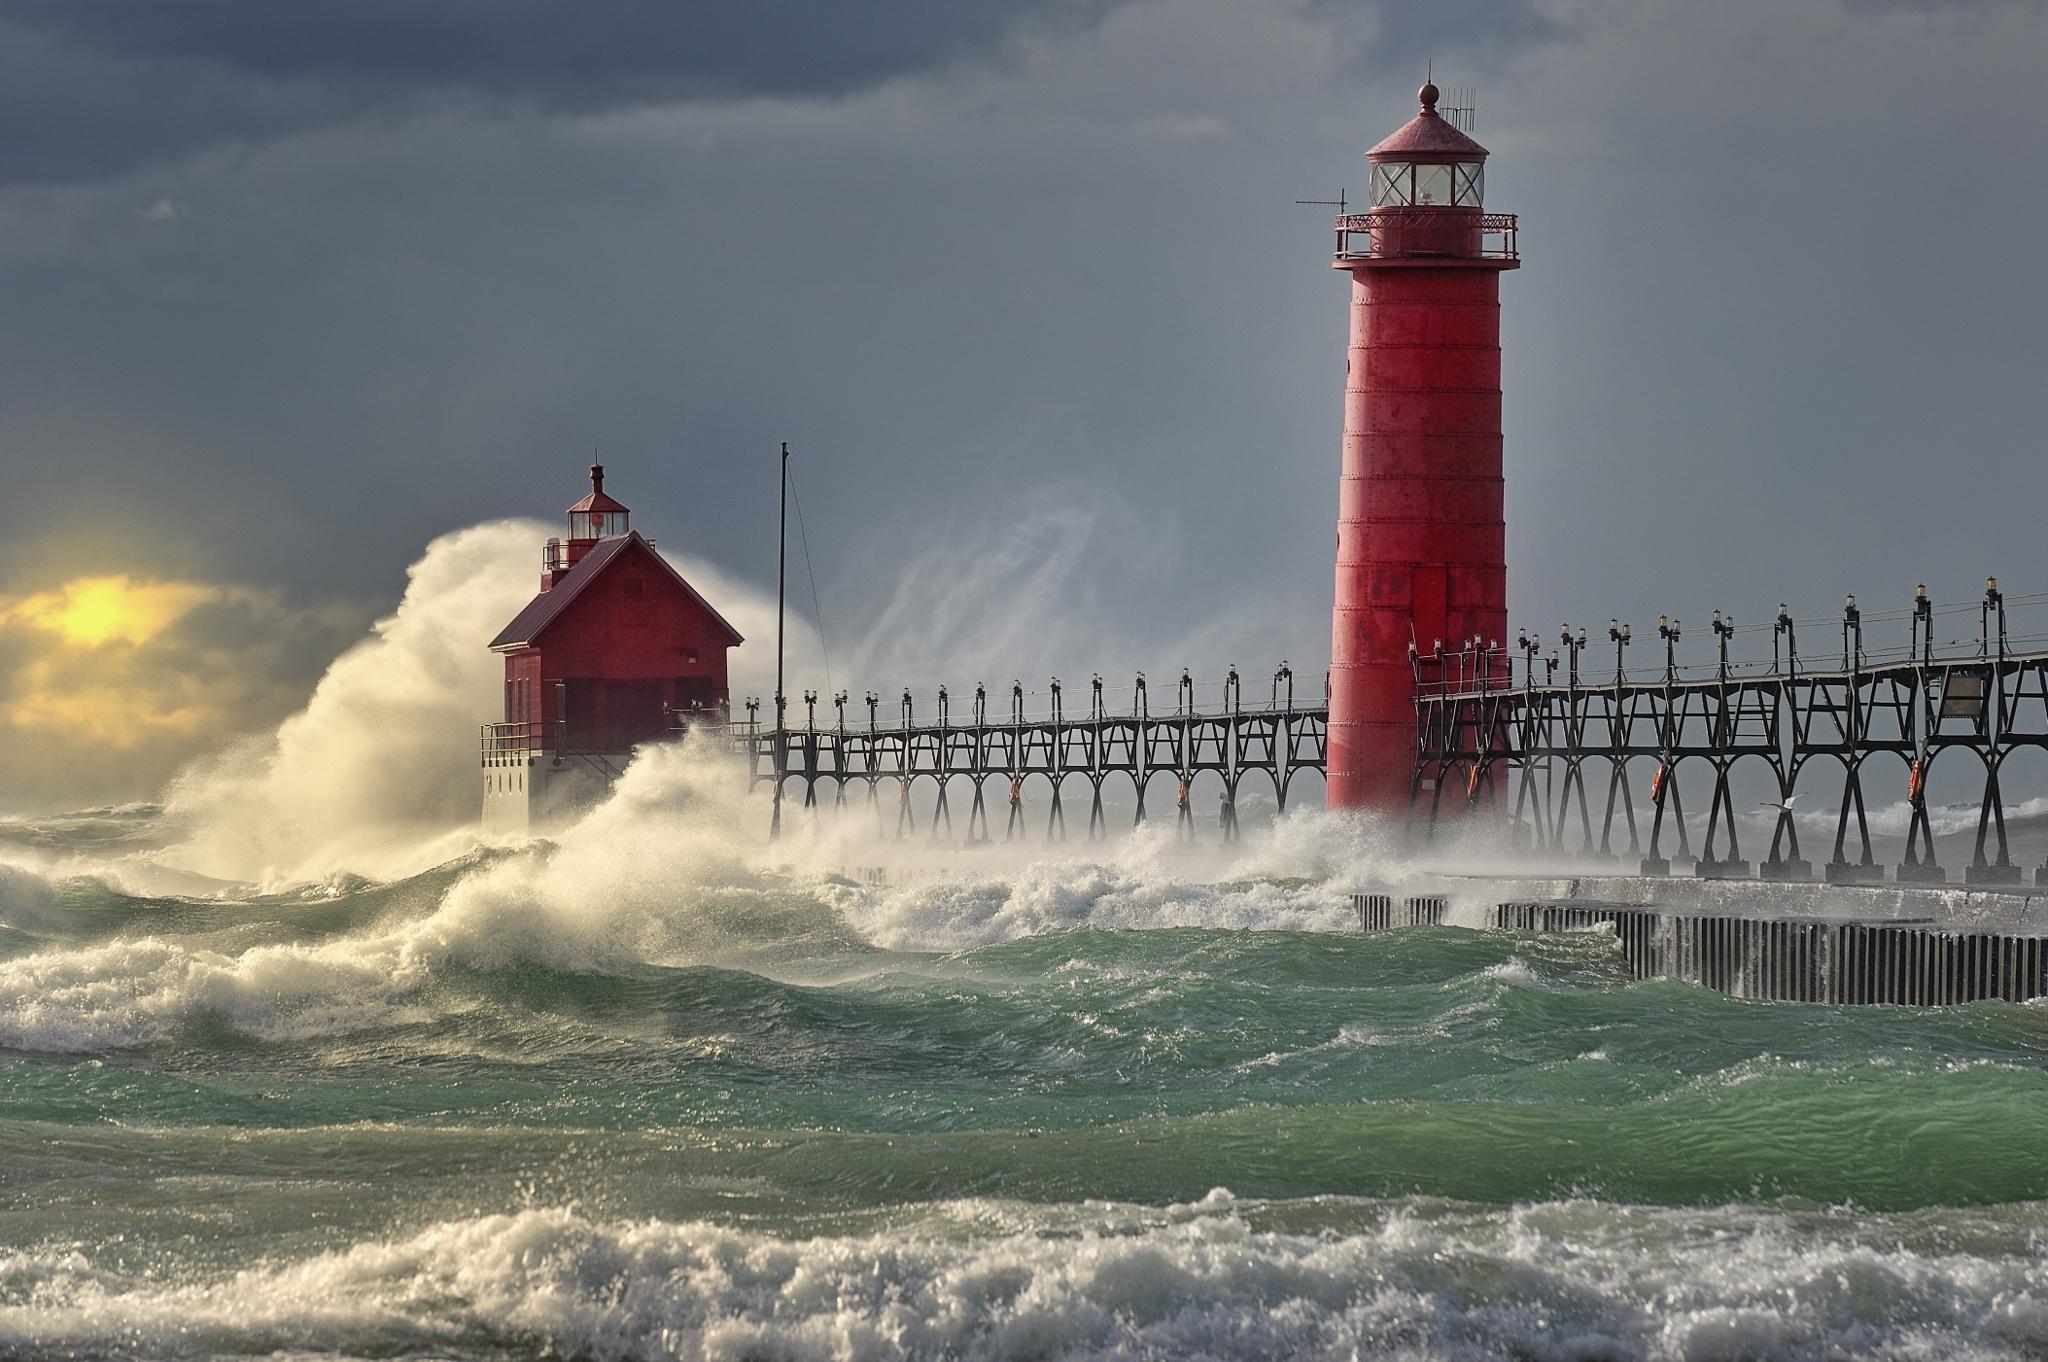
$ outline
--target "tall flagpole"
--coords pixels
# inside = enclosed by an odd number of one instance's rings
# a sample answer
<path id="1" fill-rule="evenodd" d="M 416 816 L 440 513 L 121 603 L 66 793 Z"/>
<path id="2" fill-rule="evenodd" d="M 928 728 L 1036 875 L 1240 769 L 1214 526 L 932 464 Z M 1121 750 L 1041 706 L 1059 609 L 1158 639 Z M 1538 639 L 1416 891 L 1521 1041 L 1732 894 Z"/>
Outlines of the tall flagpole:
<path id="1" fill-rule="evenodd" d="M 781 831 L 783 791 L 787 752 L 785 730 L 784 653 L 784 605 L 786 578 L 786 544 L 789 448 L 786 441 L 781 443 L 780 466 L 780 501 L 778 547 L 777 636 L 776 682 L 774 700 L 775 724 L 775 781 L 770 833 L 771 839 L 778 838 Z"/>

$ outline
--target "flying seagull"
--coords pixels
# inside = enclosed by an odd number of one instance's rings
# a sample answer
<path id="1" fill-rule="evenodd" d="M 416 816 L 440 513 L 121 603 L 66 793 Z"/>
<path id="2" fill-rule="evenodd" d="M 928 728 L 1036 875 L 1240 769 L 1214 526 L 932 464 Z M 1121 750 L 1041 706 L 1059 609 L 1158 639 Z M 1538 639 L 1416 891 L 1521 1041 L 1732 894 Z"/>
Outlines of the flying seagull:
<path id="1" fill-rule="evenodd" d="M 1792 813 L 1794 805 L 1799 797 L 1795 794 L 1786 797 L 1782 803 L 1766 801 L 1759 804 L 1759 808 L 1778 810 L 1782 814 L 1788 815 Z"/>

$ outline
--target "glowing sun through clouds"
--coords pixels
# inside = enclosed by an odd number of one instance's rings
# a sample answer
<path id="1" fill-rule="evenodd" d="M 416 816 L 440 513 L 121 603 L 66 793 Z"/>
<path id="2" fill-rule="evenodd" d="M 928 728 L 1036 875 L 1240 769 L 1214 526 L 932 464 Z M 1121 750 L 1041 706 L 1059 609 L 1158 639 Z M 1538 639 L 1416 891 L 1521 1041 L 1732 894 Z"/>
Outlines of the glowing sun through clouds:
<path id="1" fill-rule="evenodd" d="M 370 612 L 361 604 L 338 600 L 294 601 L 267 587 L 102 571 L 0 594 L 0 744 L 10 754 L 10 780 L 0 787 L 0 813 L 132 799 L 151 795 L 185 762 L 250 732 L 262 732 L 303 702 L 325 663 L 361 637 Z"/>
<path id="2" fill-rule="evenodd" d="M 190 582 L 148 580 L 120 574 L 75 578 L 51 590 L 0 600 L 0 627 L 11 626 L 31 648 L 0 681 L 0 721 L 17 730 L 28 730 L 69 743 L 129 748 L 154 736 L 196 733 L 220 721 L 206 704 L 207 688 L 192 671 L 198 659 L 188 656 L 178 665 L 167 666 L 159 648 L 173 626 L 199 606 L 230 599 L 234 590 Z"/>
<path id="3" fill-rule="evenodd" d="M 124 575 L 77 578 L 54 590 L 23 597 L 0 610 L 0 616 L 30 623 L 61 635 L 66 642 L 87 648 L 117 642 L 139 647 L 195 607 L 219 598 L 219 589 L 191 583 L 143 581 Z"/>

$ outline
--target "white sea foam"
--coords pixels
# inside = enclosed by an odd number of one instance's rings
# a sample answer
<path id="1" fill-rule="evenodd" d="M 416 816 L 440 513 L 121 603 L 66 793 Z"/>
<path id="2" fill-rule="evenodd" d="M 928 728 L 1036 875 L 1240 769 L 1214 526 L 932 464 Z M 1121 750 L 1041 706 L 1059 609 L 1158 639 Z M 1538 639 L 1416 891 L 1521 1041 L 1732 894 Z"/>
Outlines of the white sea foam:
<path id="1" fill-rule="evenodd" d="M 886 887 L 827 886 L 825 891 L 848 922 L 880 946 L 909 950 L 961 950 L 1064 928 L 1143 929 L 1186 927 L 1233 930 L 1349 930 L 1357 925 L 1350 894 L 1361 884 L 1397 885 L 1415 872 L 1393 853 L 1387 831 L 1365 820 L 1330 818 L 1312 809 L 1284 815 L 1232 847 L 1184 845 L 1170 823 L 1155 824 L 1101 843 L 1000 845 L 965 853 L 897 852 L 854 844 L 829 844 L 808 858 L 820 869 L 832 855 L 847 863 L 879 862 L 891 877 Z"/>
<path id="2" fill-rule="evenodd" d="M 264 1039 L 292 1039 L 362 1030 L 426 1015 L 421 995 L 450 962 L 490 967 L 528 961 L 568 970 L 589 970 L 678 955 L 692 941 L 703 957 L 732 942 L 704 924 L 705 901 L 721 892 L 760 893 L 768 881 L 754 866 L 727 795 L 731 773 L 718 763 L 694 761 L 685 750 L 663 748 L 631 769 L 614 797 L 554 846 L 541 845 L 482 866 L 460 879 L 432 911 L 346 936 L 302 944 L 256 946 L 237 952 L 161 936 L 50 948 L 0 963 L 0 1044 L 55 1051 L 85 1051 L 155 1042 L 202 1013 Z"/>
<path id="3" fill-rule="evenodd" d="M 1525 987 L 1531 987 L 1541 983 L 1540 976 L 1528 963 L 1519 957 L 1512 956 L 1507 960 L 1488 966 L 1481 971 L 1482 977 L 1504 984 Z"/>
<path id="4" fill-rule="evenodd" d="M 412 1001 L 424 979 L 419 971 L 395 970 L 391 958 L 330 949 L 261 946 L 233 956 L 153 937 L 77 949 L 48 950 L 0 963 L 0 1046 L 55 1052 L 81 1052 L 141 1045 L 162 1039 L 201 1013 L 217 1016 L 234 1028 L 268 1039 L 298 1039 L 424 1019 L 432 1015 Z"/>
<path id="5" fill-rule="evenodd" d="M 1102 843 L 1001 845 L 971 851 L 877 842 L 859 819 L 793 825 L 789 838 L 772 844 L 739 764 L 712 749 L 666 746 L 647 749 L 629 768 L 614 797 L 548 846 L 497 861 L 462 877 L 435 913 L 404 930 L 407 955 L 489 965 L 517 958 L 581 970 L 629 960 L 674 963 L 749 959 L 781 944 L 776 935 L 802 926 L 801 908 L 834 918 L 867 944 L 892 950 L 955 951 L 1065 928 L 1343 930 L 1356 924 L 1349 893 L 1364 876 L 1395 883 L 1408 872 L 1373 825 L 1311 811 L 1287 816 L 1232 848 L 1181 846 L 1168 825 Z M 886 884 L 859 885 L 843 872 L 866 865 L 883 869 Z"/>
<path id="6" fill-rule="evenodd" d="M 1073 927 L 1345 930 L 1353 923 L 1348 886 L 1354 874 L 1395 872 L 1367 830 L 1313 813 L 1290 816 L 1231 852 L 1178 848 L 1168 830 L 1072 849 L 932 853 L 873 847 L 855 824 L 771 845 L 736 760 L 686 744 L 651 747 L 628 768 L 612 798 L 554 840 L 493 858 L 462 874 L 430 910 L 331 939 L 235 950 L 163 936 L 47 949 L 0 963 L 0 1043 L 65 1052 L 150 1044 L 203 1013 L 264 1039 L 306 1038 L 384 1026 L 423 1014 L 431 985 L 452 965 L 493 969 L 527 962 L 573 972 L 613 972 L 639 964 L 735 964 L 772 974 L 786 959 L 846 954 L 864 944 L 895 950 L 952 951 Z M 891 861 L 892 886 L 860 887 L 837 872 L 864 859 Z M 48 904 L 48 886 L 30 878 L 21 893 Z"/>
<path id="7" fill-rule="evenodd" d="M 1646 1358 L 2027 1357 L 2048 1347 L 2048 1272 L 2029 1243 L 2043 1222 L 2040 1206 L 1935 1217 L 1626 1208 L 1576 1201 L 1493 1211 L 1423 1203 L 1317 1203 L 1334 1224 L 1320 1233 L 1261 1228 L 1275 1208 L 1218 1192 L 1192 1204 L 1162 1209 L 965 1202 L 929 1207 L 874 1232 L 792 1238 L 705 1223 L 604 1222 L 558 1208 L 443 1222 L 416 1234 L 195 1282 L 120 1277 L 73 1250 L 0 1254 L 0 1351 L 112 1351 L 165 1356 L 293 1350 L 377 1354 L 514 1347 L 601 1358 L 1262 1358 L 1447 1357 Z"/>
<path id="8" fill-rule="evenodd" d="M 1222 867 L 1195 862 L 1177 870 L 1151 854 L 1162 833 L 1137 837 L 1097 857 L 1045 856 L 1010 870 L 967 867 L 877 891 L 844 892 L 835 897 L 847 919 L 878 945 L 907 950 L 960 950 L 1054 930 L 1084 927 L 1119 929 L 1194 927 L 1226 929 L 1333 930 L 1356 924 L 1347 892 L 1326 881 L 1303 887 L 1257 882 L 1219 885 L 1212 879 Z"/>

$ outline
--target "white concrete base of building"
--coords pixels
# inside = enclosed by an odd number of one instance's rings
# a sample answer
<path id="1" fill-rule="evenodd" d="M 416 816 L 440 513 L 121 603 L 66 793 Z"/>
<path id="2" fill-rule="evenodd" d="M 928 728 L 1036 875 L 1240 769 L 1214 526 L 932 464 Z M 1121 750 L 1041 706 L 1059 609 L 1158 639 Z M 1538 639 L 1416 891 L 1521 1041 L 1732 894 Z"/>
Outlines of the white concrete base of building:
<path id="1" fill-rule="evenodd" d="M 560 756 L 536 752 L 499 755 L 483 768 L 483 832 L 492 837 L 545 836 L 570 824 L 608 797 L 613 782 L 630 760 L 631 753 L 572 754 Z"/>

